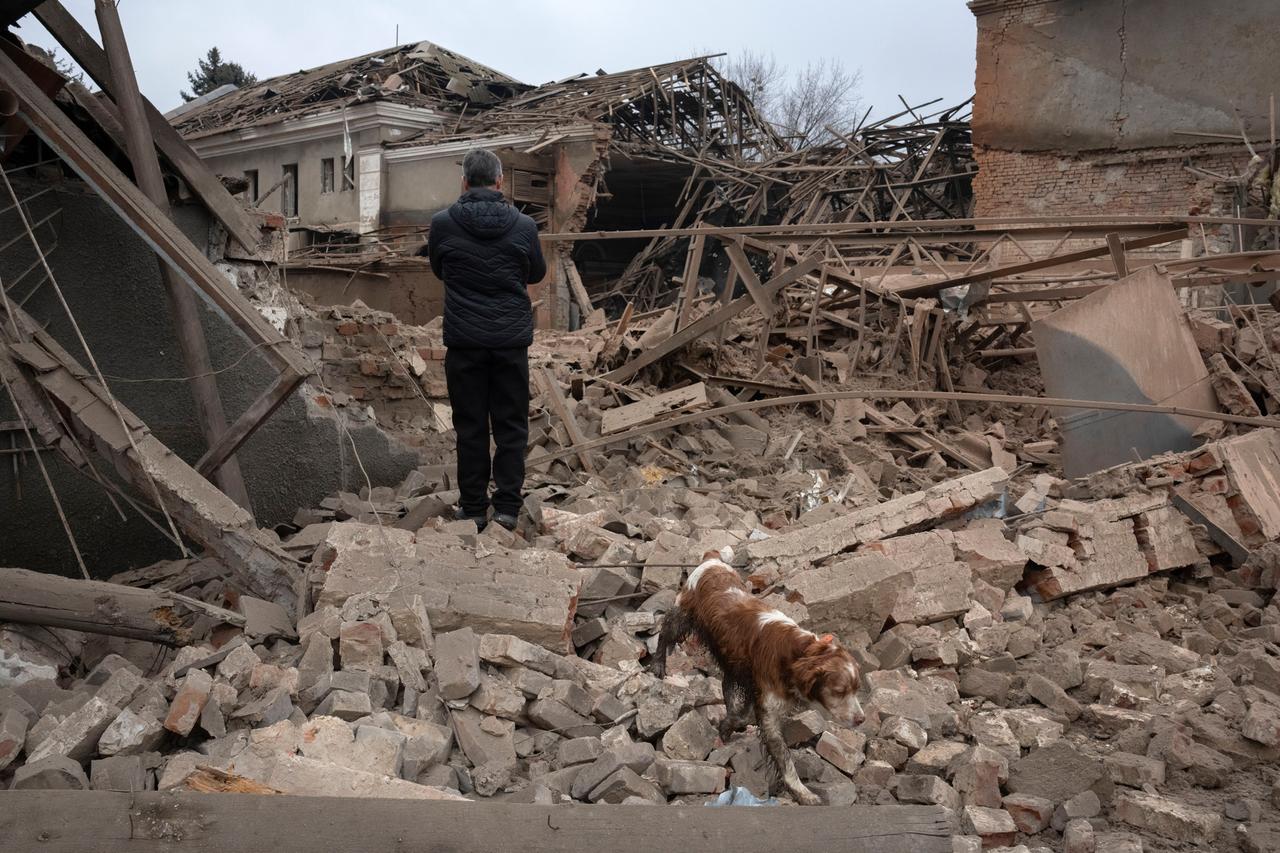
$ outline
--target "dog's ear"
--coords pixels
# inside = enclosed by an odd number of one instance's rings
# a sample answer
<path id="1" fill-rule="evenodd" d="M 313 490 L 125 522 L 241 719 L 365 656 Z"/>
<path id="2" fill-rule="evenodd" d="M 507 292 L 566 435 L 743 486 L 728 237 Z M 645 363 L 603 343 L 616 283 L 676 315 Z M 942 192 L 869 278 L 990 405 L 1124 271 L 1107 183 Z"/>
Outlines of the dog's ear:
<path id="1" fill-rule="evenodd" d="M 838 650 L 834 645 L 823 638 L 815 638 L 806 645 L 801 653 L 794 658 L 791 664 L 791 683 L 800 694 L 810 698 L 816 698 L 822 679 L 828 667 L 832 654 Z"/>
<path id="2" fill-rule="evenodd" d="M 717 550 L 707 550 L 702 556 L 702 561 L 704 562 L 712 560 L 721 560 L 721 553 Z"/>

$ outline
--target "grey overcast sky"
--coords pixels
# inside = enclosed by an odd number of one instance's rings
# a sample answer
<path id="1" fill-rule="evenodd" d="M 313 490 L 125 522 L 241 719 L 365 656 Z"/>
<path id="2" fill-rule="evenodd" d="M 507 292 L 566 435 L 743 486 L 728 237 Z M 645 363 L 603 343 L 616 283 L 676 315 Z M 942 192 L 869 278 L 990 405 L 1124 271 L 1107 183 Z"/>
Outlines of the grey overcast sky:
<path id="1" fill-rule="evenodd" d="M 526 0 L 490 3 L 434 0 L 306 0 L 120 0 L 119 8 L 142 91 L 163 111 L 178 105 L 187 74 L 211 45 L 262 79 L 381 49 L 399 42 L 432 41 L 533 85 L 583 72 L 624 70 L 706 52 L 736 53 L 743 50 L 771 52 L 782 66 L 798 67 L 813 59 L 833 58 L 862 73 L 860 96 L 876 117 L 899 111 L 899 93 L 914 105 L 938 97 L 946 107 L 970 97 L 974 86 L 975 23 L 963 0 L 741 0 L 730 2 L 586 0 Z M 96 37 L 98 31 L 91 0 L 62 0 L 77 19 Z M 49 48 L 57 45 L 32 16 L 25 17 L 18 33 L 26 40 Z"/>

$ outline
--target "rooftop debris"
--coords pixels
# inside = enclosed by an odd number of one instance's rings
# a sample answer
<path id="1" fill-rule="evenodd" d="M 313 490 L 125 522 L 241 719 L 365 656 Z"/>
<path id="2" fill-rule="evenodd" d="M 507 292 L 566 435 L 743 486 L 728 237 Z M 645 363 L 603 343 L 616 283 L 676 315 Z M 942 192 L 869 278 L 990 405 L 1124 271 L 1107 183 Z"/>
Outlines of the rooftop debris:
<path id="1" fill-rule="evenodd" d="M 454 112 L 463 105 L 488 105 L 526 91 L 529 87 L 497 71 L 428 41 L 397 47 L 268 79 L 211 101 L 202 107 L 184 112 L 175 125 L 186 138 L 198 138 L 201 134 L 261 126 L 377 100 Z"/>

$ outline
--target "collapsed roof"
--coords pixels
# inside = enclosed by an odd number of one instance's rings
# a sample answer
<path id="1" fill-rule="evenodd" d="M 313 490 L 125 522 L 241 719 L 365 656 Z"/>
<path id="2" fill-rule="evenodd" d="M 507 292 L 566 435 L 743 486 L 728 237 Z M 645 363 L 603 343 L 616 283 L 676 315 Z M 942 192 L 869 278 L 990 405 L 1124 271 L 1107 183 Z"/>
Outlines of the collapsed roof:
<path id="1" fill-rule="evenodd" d="M 451 139 L 548 129 L 585 122 L 610 124 L 615 143 L 639 142 L 646 147 L 674 151 L 692 150 L 718 157 L 755 158 L 786 149 L 786 145 L 740 87 L 717 71 L 708 57 L 698 57 L 608 74 L 583 75 L 540 86 L 511 98 L 464 121 L 459 128 L 446 133 L 425 132 L 395 147 L 427 146 Z"/>
<path id="2" fill-rule="evenodd" d="M 486 106 L 522 93 L 532 88 L 509 76 L 426 40 L 383 50 L 305 70 L 274 77 L 215 100 L 181 116 L 174 126 L 188 139 L 254 126 L 268 124 L 377 100 L 418 107 L 456 111 L 464 105 Z"/>

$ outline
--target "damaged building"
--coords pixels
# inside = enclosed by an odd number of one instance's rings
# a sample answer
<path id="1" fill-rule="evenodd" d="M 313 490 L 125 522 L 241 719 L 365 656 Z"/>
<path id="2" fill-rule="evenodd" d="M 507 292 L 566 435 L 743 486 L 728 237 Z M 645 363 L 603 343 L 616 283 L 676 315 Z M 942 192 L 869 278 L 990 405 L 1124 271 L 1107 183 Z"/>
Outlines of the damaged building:
<path id="1" fill-rule="evenodd" d="M 1229 41 L 1224 15 L 1170 2 L 978 1 L 977 81 L 973 102 L 910 104 L 886 117 L 847 116 L 808 146 L 780 134 L 707 56 L 533 85 L 424 41 L 208 95 L 164 117 L 139 93 L 114 3 L 95 4 L 102 45 L 56 0 L 5 8 L 0 53 L 0 493 L 0 847 L 106 851 L 191 843 L 229 850 L 313 846 L 319 805 L 331 843 L 370 850 L 402 845 L 410 832 L 455 849 L 666 849 L 707 843 L 744 850 L 865 845 L 892 851 L 1280 849 L 1280 342 L 1268 74 L 1241 73 L 1270 56 L 1252 40 L 1276 27 L 1250 3 L 1236 52 L 1182 50 L 1177 74 L 1163 62 L 1191 25 Z M 516 530 L 457 520 L 452 421 L 443 374 L 442 286 L 416 254 L 434 214 L 456 195 L 460 158 L 476 145 L 499 153 L 510 201 L 536 219 L 551 272 L 537 287 L 525 501 Z M 662 679 L 649 670 L 678 592 L 708 551 L 720 551 L 775 617 L 842 644 L 857 660 L 866 719 L 852 727 L 798 706 L 782 732 L 800 778 L 824 806 L 799 808 L 780 782 L 758 726 L 731 727 L 719 668 L 700 641 L 672 650 Z M 97 90 L 64 77 L 22 35 L 27 10 L 52 33 Z"/>

